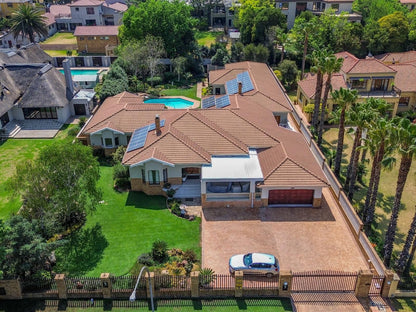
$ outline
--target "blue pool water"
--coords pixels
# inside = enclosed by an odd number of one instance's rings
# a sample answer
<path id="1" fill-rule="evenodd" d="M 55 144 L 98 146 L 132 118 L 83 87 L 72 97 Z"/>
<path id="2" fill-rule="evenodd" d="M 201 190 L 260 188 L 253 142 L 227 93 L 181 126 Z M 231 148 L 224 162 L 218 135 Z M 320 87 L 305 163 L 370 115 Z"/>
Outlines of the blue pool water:
<path id="1" fill-rule="evenodd" d="M 171 108 L 180 109 L 188 108 L 192 106 L 193 104 L 194 103 L 180 98 L 160 98 L 158 99 L 149 99 L 144 101 L 144 103 L 153 104 L 164 104 L 169 107 Z"/>
<path id="2" fill-rule="evenodd" d="M 75 69 L 70 71 L 72 76 L 81 75 L 97 75 L 97 74 L 99 70 L 87 70 Z M 60 70 L 61 73 L 64 74 L 64 70 Z"/>

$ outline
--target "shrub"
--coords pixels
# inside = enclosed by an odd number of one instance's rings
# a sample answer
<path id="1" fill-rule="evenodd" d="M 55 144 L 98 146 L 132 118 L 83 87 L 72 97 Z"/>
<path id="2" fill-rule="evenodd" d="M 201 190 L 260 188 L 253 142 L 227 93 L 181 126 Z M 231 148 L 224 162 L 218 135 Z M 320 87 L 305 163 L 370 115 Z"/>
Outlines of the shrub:
<path id="1" fill-rule="evenodd" d="M 80 127 L 78 126 L 74 127 L 72 127 L 68 130 L 67 134 L 69 135 L 67 136 L 75 137 L 79 132 L 80 131 Z"/>
<path id="2" fill-rule="evenodd" d="M 87 120 L 87 118 L 85 116 L 81 116 L 79 119 L 79 120 L 78 124 L 81 129 L 85 124 Z"/>
<path id="3" fill-rule="evenodd" d="M 118 188 L 125 189 L 130 189 L 131 185 L 130 180 L 127 178 L 116 178 L 114 181 L 114 186 Z"/>
<path id="4" fill-rule="evenodd" d="M 178 202 L 174 202 L 171 207 L 171 212 L 176 215 L 178 216 L 182 215 L 181 214 L 180 204 Z"/>
<path id="5" fill-rule="evenodd" d="M 304 107 L 303 111 L 306 113 L 313 113 L 314 111 L 314 106 L 316 106 L 312 103 L 309 104 L 308 104 Z"/>
<path id="6" fill-rule="evenodd" d="M 98 147 L 100 148 L 94 148 L 93 151 L 93 156 L 99 158 L 103 159 L 104 157 L 105 159 L 105 153 L 104 148 Z"/>
<path id="7" fill-rule="evenodd" d="M 126 151 L 126 147 L 122 145 L 117 148 L 117 149 L 112 155 L 113 160 L 115 164 L 120 163 L 122 163 L 121 162 Z"/>
<path id="8" fill-rule="evenodd" d="M 154 264 L 154 262 L 150 253 L 142 253 L 138 258 L 137 262 L 146 266 L 153 266 Z"/>
<path id="9" fill-rule="evenodd" d="M 114 165 L 113 170 L 113 178 L 114 180 L 119 179 L 127 179 L 129 178 L 129 174 L 128 167 L 121 164 L 121 163 L 117 163 L 119 164 Z"/>
<path id="10" fill-rule="evenodd" d="M 158 263 L 162 263 L 168 258 L 168 254 L 167 251 L 168 247 L 166 242 L 161 240 L 155 240 L 157 241 L 153 242 L 151 254 L 154 261 Z"/>
<path id="11" fill-rule="evenodd" d="M 191 263 L 197 262 L 198 261 L 197 256 L 194 250 L 190 249 L 188 249 L 184 251 L 183 255 L 183 259 Z"/>
<path id="12" fill-rule="evenodd" d="M 166 192 L 167 196 L 170 198 L 172 198 L 176 192 L 174 189 L 168 189 Z"/>
<path id="13" fill-rule="evenodd" d="M 199 273 L 200 273 L 199 278 L 199 282 L 200 286 L 206 287 L 207 286 L 213 281 L 214 281 L 216 277 L 214 274 L 216 273 L 210 268 L 202 268 Z"/>
<path id="14" fill-rule="evenodd" d="M 167 183 L 164 183 L 163 188 L 168 189 L 170 189 L 171 185 L 169 182 L 165 182 Z"/>

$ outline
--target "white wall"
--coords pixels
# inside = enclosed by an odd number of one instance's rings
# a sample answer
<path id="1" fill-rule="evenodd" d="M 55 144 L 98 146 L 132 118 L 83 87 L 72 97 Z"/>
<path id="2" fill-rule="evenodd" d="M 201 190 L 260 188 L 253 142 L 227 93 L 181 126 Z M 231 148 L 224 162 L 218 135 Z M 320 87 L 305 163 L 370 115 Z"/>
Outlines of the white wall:
<path id="1" fill-rule="evenodd" d="M 69 104 L 62 108 L 57 108 L 57 111 L 58 121 L 62 123 L 65 123 L 71 115 L 70 106 Z"/>

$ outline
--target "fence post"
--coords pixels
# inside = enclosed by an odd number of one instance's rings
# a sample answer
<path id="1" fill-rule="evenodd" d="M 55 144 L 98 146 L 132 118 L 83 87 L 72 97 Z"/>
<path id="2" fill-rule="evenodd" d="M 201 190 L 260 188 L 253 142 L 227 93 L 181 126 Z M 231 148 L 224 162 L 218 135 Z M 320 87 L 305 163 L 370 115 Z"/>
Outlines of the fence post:
<path id="1" fill-rule="evenodd" d="M 147 274 L 144 276 L 146 283 L 147 298 L 150 298 L 150 290 L 148 281 L 149 277 L 151 281 L 151 284 L 153 296 L 155 296 L 155 277 L 154 272 L 150 272 L 150 273 L 148 276 Z"/>
<path id="2" fill-rule="evenodd" d="M 61 299 L 67 299 L 67 288 L 65 282 L 65 274 L 56 274 L 55 279 L 56 284 L 58 292 L 58 298 Z"/>
<path id="3" fill-rule="evenodd" d="M 293 278 L 292 273 L 291 271 L 280 271 L 279 274 L 279 296 L 284 297 L 290 297 L 291 290 L 292 286 L 292 282 Z"/>
<path id="4" fill-rule="evenodd" d="M 200 296 L 199 278 L 199 271 L 195 271 L 191 272 L 191 297 L 194 298 L 199 298 Z"/>
<path id="5" fill-rule="evenodd" d="M 385 273 L 385 278 L 381 294 L 382 297 L 392 297 L 396 291 L 397 289 L 398 283 L 400 279 L 398 275 L 391 270 L 386 270 Z"/>
<path id="6" fill-rule="evenodd" d="M 112 297 L 112 282 L 110 278 L 110 273 L 103 273 L 100 275 L 103 297 L 105 299 L 111 299 Z"/>
<path id="7" fill-rule="evenodd" d="M 243 295 L 243 272 L 241 271 L 237 271 L 233 274 L 235 274 L 235 297 L 237 298 L 241 298 Z"/>
<path id="8" fill-rule="evenodd" d="M 368 270 L 360 270 L 359 274 L 358 274 L 356 287 L 355 291 L 355 295 L 358 297 L 367 297 L 369 294 L 372 282 L 373 275 L 372 271 Z"/>
<path id="9" fill-rule="evenodd" d="M 22 299 L 22 289 L 21 284 L 19 279 L 15 279 L 11 280 L 0 280 L 0 288 L 1 290 L 0 295 L 0 299 L 2 300 L 17 299 Z"/>

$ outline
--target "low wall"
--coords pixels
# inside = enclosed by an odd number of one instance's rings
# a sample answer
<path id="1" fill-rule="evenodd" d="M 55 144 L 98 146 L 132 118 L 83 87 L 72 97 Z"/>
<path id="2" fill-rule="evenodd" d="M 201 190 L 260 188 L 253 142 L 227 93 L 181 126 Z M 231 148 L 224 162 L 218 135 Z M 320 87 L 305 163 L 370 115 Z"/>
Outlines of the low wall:
<path id="1" fill-rule="evenodd" d="M 77 44 L 47 44 L 41 43 L 40 46 L 43 50 L 77 50 Z"/>

